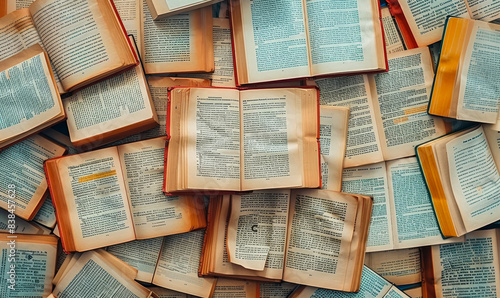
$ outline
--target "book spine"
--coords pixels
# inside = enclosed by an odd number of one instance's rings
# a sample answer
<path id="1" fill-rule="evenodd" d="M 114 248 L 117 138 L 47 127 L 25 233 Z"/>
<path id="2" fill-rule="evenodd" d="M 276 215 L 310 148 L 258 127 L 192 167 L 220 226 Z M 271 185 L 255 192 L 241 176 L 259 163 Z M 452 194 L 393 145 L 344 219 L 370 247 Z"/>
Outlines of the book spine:
<path id="1" fill-rule="evenodd" d="M 62 247 L 65 254 L 69 254 L 71 253 L 67 250 L 67 246 L 66 244 L 64 236 L 63 238 L 62 221 L 60 212 L 58 212 L 54 194 L 55 194 L 51 183 L 49 178 L 49 172 L 47 166 L 47 161 L 46 163 L 45 161 L 43 166 L 49 191 L 50 191 L 52 203 L 54 207 L 54 211 L 56 218 L 58 228 Z"/>
<path id="2" fill-rule="evenodd" d="M 396 20 L 398 26 L 402 35 L 407 49 L 418 48 L 418 45 L 411 31 L 411 29 L 405 17 L 398 0 L 387 0 L 388 7 L 391 13 Z"/>
<path id="3" fill-rule="evenodd" d="M 123 34 L 123 36 L 127 41 L 128 42 L 130 51 L 132 52 L 134 56 L 136 61 L 136 65 L 140 64 L 140 60 L 137 53 L 136 53 L 134 45 L 132 43 L 128 37 L 127 38 L 128 35 L 124 25 L 120 17 L 113 0 L 108 0 L 112 9 L 113 9 L 116 19 L 118 22 L 122 30 Z"/>

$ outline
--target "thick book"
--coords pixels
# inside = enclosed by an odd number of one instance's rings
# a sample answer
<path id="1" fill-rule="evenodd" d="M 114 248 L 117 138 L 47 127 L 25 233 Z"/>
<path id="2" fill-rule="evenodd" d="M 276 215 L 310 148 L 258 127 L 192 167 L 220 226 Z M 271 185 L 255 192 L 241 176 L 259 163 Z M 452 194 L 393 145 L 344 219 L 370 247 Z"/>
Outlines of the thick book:
<path id="1" fill-rule="evenodd" d="M 177 14 L 194 10 L 217 3 L 224 0 L 146 0 L 153 20 L 159 20 Z"/>
<path id="2" fill-rule="evenodd" d="M 398 159 L 415 155 L 415 146 L 443 135 L 447 132 L 443 119 L 439 117 L 429 116 L 427 111 L 434 74 L 432 60 L 429 50 L 425 47 L 411 50 L 397 52 L 390 54 L 388 61 L 391 70 L 384 73 L 319 79 L 315 81 L 320 88 L 320 105 L 346 106 L 350 108 L 348 133 L 344 167 L 352 167 L 376 163 L 382 161 Z"/>
<path id="3" fill-rule="evenodd" d="M 147 6 L 146 1 L 137 1 L 140 6 L 139 8 L 140 14 L 137 20 L 137 27 L 139 31 L 139 49 L 141 57 L 143 61 L 146 74 L 208 72 L 214 72 L 213 20 L 211 7 L 207 7 L 179 14 L 157 21 L 153 20 Z"/>
<path id="4" fill-rule="evenodd" d="M 0 109 L 0 150 L 24 139 L 44 129 L 62 121 L 66 118 L 61 98 L 57 90 L 55 79 L 47 55 L 37 43 L 11 57 L 0 61 L 0 98 L 2 102 Z"/>
<path id="5" fill-rule="evenodd" d="M 187 192 L 191 193 L 229 191 L 243 191 L 259 189 L 292 188 L 316 188 L 321 186 L 320 167 L 318 90 L 312 87 L 256 89 L 206 88 L 181 88 L 173 88 L 169 94 L 169 123 L 167 124 L 168 144 L 165 151 L 165 175 L 164 192 L 169 193 Z"/>
<path id="6" fill-rule="evenodd" d="M 55 210 L 64 251 L 85 251 L 138 239 L 146 239 L 185 232 L 206 226 L 203 198 L 187 196 L 166 198 L 162 192 L 163 180 L 163 159 L 166 137 L 153 139 L 49 160 L 45 162 L 44 168 Z"/>
<path id="7" fill-rule="evenodd" d="M 439 0 L 435 1 L 421 0 L 412 1 L 410 0 L 387 0 L 388 5 L 398 24 L 406 44 L 408 48 L 413 48 L 426 46 L 432 44 L 441 40 L 447 17 L 449 16 L 487 21 L 488 22 L 500 18 L 500 2 L 491 0 L 482 1 L 462 0 Z"/>
<path id="8" fill-rule="evenodd" d="M 0 44 L 13 44 L 17 46 L 1 48 L 0 55 L 0 60 L 12 55 L 35 43 L 40 43 L 47 52 L 54 69 L 59 90 L 61 93 L 75 90 L 110 76 L 138 64 L 138 58 L 133 49 L 112 0 L 91 0 L 83 2 L 76 0 L 37 0 L 27 8 L 17 10 L 1 18 L 0 23 Z"/>
<path id="9" fill-rule="evenodd" d="M 264 281 L 282 281 L 350 292 L 354 292 L 359 289 L 369 223 L 373 202 L 371 197 L 323 190 L 262 190 L 243 195 L 227 195 L 212 198 L 210 202 L 203 250 L 199 271 L 201 275 L 223 276 Z"/>
<path id="10" fill-rule="evenodd" d="M 141 64 L 121 73 L 75 92 L 69 97 L 64 99 L 64 108 L 68 117 L 67 123 L 70 139 L 74 146 L 86 150 L 102 146 L 106 144 L 158 126 L 159 122 L 146 77 Z"/>
<path id="11" fill-rule="evenodd" d="M 500 158 L 500 132 L 489 127 L 483 125 L 450 134 L 418 146 L 416 151 L 428 188 L 441 231 L 445 237 L 456 237 L 473 231 L 496 221 L 500 220 Z"/>
<path id="12" fill-rule="evenodd" d="M 17 216 L 26 220 L 32 220 L 41 207 L 48 192 L 48 187 L 43 168 L 44 161 L 48 159 L 62 156 L 67 149 L 39 135 L 34 135 L 0 152 L 0 177 L 2 184 L 0 187 L 0 207 Z"/>
<path id="13" fill-rule="evenodd" d="M 491 229 L 489 230 L 480 230 L 472 232 L 466 235 L 466 241 L 462 243 L 439 245 L 424 248 L 422 253 L 423 267 L 422 293 L 424 298 L 441 297 L 496 297 L 500 296 L 499 284 L 500 276 L 500 260 L 498 255 L 500 239 L 500 229 Z"/>
<path id="14" fill-rule="evenodd" d="M 315 1 L 295 0 L 264 1 L 236 0 L 231 2 L 231 15 L 235 69 L 237 85 L 313 77 L 387 71 L 388 67 L 379 1 L 373 0 L 336 1 L 330 0 Z"/>
<path id="15" fill-rule="evenodd" d="M 497 77 L 500 70 L 500 63 L 495 62 L 500 58 L 500 25 L 474 20 L 451 17 L 447 21 L 439 60 L 428 110 L 429 114 L 462 120 L 493 124 L 500 123 L 500 82 Z"/>

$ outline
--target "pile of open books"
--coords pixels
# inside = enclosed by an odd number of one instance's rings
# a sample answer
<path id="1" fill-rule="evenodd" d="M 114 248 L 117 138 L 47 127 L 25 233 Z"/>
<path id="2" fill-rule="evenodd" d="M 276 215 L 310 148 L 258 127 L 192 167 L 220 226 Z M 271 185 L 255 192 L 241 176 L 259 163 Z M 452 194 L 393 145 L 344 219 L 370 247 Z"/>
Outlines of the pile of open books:
<path id="1" fill-rule="evenodd" d="M 5 0 L 0 1 L 0 259 L 0 297 L 294 297 L 500 297 L 500 1 L 442 0 Z"/>

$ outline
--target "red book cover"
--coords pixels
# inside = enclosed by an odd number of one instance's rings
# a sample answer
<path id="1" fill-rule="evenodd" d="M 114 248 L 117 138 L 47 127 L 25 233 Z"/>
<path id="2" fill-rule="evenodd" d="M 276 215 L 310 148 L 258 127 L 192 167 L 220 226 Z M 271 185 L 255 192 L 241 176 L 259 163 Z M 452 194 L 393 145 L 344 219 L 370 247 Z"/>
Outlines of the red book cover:
<path id="1" fill-rule="evenodd" d="M 409 25 L 405 17 L 398 0 L 386 0 L 390 11 L 396 20 L 397 23 L 404 40 L 404 42 L 408 50 L 409 49 L 418 48 L 418 45 L 412 33 Z"/>

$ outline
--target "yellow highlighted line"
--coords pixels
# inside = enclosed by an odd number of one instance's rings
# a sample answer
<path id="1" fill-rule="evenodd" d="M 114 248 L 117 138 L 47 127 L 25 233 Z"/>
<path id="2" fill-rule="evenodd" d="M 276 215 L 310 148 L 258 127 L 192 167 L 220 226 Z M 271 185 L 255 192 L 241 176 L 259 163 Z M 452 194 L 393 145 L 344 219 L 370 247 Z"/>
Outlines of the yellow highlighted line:
<path id="1" fill-rule="evenodd" d="M 78 181 L 80 183 L 86 182 L 90 181 L 107 177 L 116 175 L 116 170 L 111 170 L 113 171 L 109 171 L 100 173 L 93 174 L 86 176 L 80 177 Z"/>

